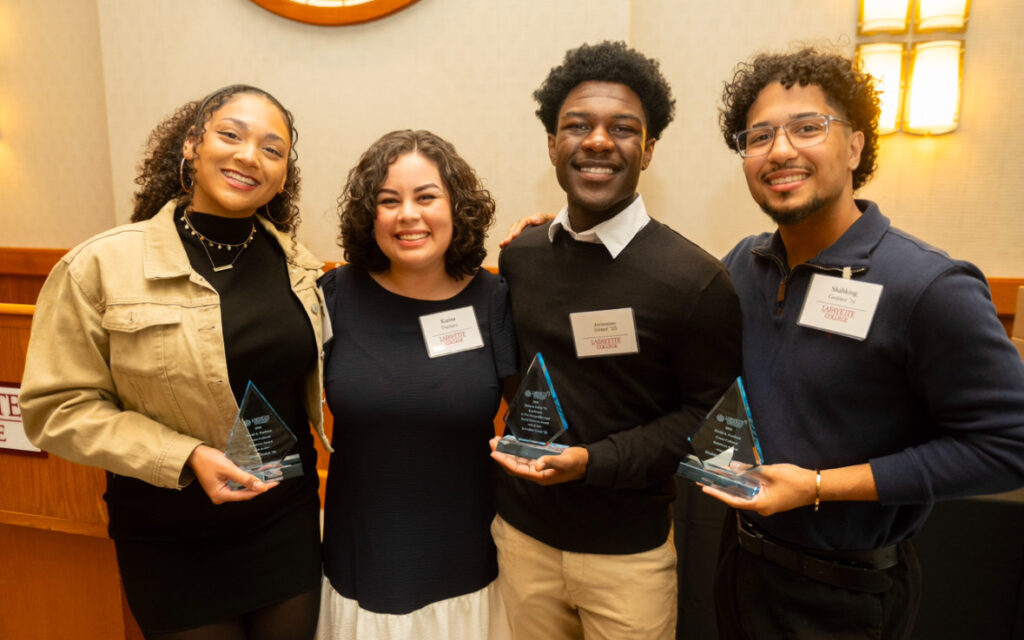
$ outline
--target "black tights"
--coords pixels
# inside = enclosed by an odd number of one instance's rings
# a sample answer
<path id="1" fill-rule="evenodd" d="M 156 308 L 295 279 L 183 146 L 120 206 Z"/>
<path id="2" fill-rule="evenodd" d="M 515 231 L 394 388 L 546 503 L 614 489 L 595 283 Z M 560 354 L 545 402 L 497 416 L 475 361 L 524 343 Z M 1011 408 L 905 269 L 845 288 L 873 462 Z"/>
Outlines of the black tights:
<path id="1" fill-rule="evenodd" d="M 228 620 L 184 631 L 168 633 L 145 633 L 146 640 L 312 640 L 316 629 L 320 605 L 320 586 L 283 601 L 275 603 Z"/>

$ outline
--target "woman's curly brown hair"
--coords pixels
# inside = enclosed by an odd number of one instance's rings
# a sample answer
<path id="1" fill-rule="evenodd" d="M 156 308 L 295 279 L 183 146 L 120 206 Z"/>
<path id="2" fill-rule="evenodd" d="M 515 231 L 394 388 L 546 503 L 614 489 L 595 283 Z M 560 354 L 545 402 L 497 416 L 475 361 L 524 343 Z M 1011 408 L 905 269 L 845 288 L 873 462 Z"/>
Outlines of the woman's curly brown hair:
<path id="1" fill-rule="evenodd" d="M 444 255 L 446 274 L 457 280 L 477 272 L 486 254 L 484 246 L 486 231 L 494 221 L 495 203 L 489 192 L 483 188 L 474 170 L 460 157 L 451 143 L 428 131 L 399 130 L 388 133 L 373 143 L 349 172 L 345 189 L 339 200 L 340 228 L 339 245 L 343 247 L 345 259 L 354 265 L 372 272 L 387 271 L 391 262 L 381 250 L 374 237 L 374 223 L 377 213 L 377 196 L 388 175 L 390 166 L 402 155 L 416 153 L 432 161 L 437 167 L 451 206 L 453 228 L 452 239 Z"/>
<path id="2" fill-rule="evenodd" d="M 725 84 L 720 111 L 720 124 L 726 144 L 736 150 L 734 135 L 747 127 L 748 112 L 760 93 L 767 85 L 778 82 L 788 89 L 797 83 L 801 86 L 814 85 L 822 87 L 827 103 L 852 123 L 852 130 L 863 132 L 864 144 L 859 165 L 853 172 L 852 186 L 855 191 L 865 184 L 875 171 L 878 151 L 878 122 L 880 104 L 874 78 L 860 69 L 854 61 L 843 55 L 820 51 L 812 47 L 807 47 L 795 52 L 784 54 L 761 54 L 737 67 L 731 82 Z"/>
<path id="3" fill-rule="evenodd" d="M 168 202 L 186 195 L 182 182 L 188 184 L 190 192 L 194 179 L 194 171 L 188 161 L 182 170 L 183 146 L 187 137 L 196 140 L 196 150 L 200 150 L 200 143 L 206 131 L 205 126 L 214 112 L 239 94 L 251 94 L 265 98 L 279 109 L 287 124 L 291 136 L 286 179 L 283 191 L 275 195 L 260 212 L 280 231 L 294 233 L 299 220 L 297 203 L 301 179 L 295 147 L 298 136 L 292 115 L 279 101 L 266 91 L 249 85 L 230 85 L 217 90 L 201 100 L 189 102 L 179 108 L 151 132 L 146 145 L 146 156 L 139 166 L 135 181 L 140 187 L 134 195 L 134 211 L 130 221 L 137 222 L 151 219 Z"/>

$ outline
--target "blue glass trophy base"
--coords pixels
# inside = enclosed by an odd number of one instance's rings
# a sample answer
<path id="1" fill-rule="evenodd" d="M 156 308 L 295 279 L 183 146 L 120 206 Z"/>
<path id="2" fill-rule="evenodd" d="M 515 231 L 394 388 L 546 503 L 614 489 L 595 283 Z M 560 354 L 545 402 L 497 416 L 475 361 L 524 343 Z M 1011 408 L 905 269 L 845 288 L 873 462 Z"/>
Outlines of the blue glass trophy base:
<path id="1" fill-rule="evenodd" d="M 715 405 L 690 439 L 693 452 L 678 464 L 677 475 L 706 486 L 712 486 L 741 499 L 750 499 L 756 496 L 762 486 L 755 475 L 747 475 L 750 471 L 760 465 L 763 458 L 753 424 L 742 380 L 737 378 Z"/>
<path id="2" fill-rule="evenodd" d="M 751 499 L 759 492 L 761 485 L 756 479 L 743 475 L 743 473 L 706 463 L 702 465 L 694 456 L 690 456 L 691 460 L 684 461 L 679 464 L 677 471 L 677 475 L 697 483 L 716 487 L 727 493 L 743 499 Z"/>
<path id="3" fill-rule="evenodd" d="M 569 446 L 554 443 L 546 444 L 525 442 L 516 439 L 514 436 L 506 435 L 498 443 L 496 449 L 500 452 L 520 457 L 532 459 L 538 459 L 541 457 L 551 455 L 559 455 Z"/>

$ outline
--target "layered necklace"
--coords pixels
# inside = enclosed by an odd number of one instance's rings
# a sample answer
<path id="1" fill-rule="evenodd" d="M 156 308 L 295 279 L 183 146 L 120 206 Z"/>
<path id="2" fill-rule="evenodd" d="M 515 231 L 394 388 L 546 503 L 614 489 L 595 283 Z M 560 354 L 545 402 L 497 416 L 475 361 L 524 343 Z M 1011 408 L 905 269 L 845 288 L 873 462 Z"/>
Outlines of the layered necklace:
<path id="1" fill-rule="evenodd" d="M 240 256 L 251 243 L 256 233 L 256 227 L 255 222 L 251 221 L 251 227 L 248 237 L 240 243 L 230 243 L 218 242 L 211 240 L 198 231 L 188 218 L 191 208 L 187 206 L 180 217 L 186 230 L 199 240 L 199 243 L 208 259 L 214 272 L 218 272 L 231 269 Z M 218 266 L 209 249 L 227 252 L 235 251 L 234 255 L 229 262 Z"/>

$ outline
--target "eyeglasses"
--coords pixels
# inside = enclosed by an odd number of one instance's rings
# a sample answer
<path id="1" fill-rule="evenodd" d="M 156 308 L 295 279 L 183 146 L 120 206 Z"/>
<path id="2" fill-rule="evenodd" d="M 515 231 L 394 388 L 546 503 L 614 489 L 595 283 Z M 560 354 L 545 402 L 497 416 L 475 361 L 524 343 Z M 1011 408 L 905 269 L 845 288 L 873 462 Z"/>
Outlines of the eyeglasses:
<path id="1" fill-rule="evenodd" d="M 813 115 L 792 120 L 782 125 L 776 126 L 759 126 L 741 131 L 732 135 L 738 151 L 742 157 L 746 158 L 763 156 L 768 154 L 772 148 L 778 129 L 783 129 L 791 146 L 795 148 L 804 148 L 813 146 L 823 143 L 828 137 L 831 121 L 852 126 L 851 122 L 842 119 L 831 115 Z"/>

